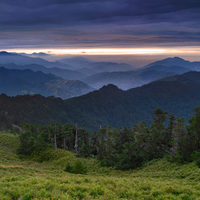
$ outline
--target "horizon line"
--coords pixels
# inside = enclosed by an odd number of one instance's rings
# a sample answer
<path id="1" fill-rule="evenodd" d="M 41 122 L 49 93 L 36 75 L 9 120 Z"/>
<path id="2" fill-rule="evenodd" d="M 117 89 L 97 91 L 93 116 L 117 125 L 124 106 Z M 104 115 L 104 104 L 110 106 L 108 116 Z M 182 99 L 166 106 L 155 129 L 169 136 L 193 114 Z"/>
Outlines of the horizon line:
<path id="1" fill-rule="evenodd" d="M 1 49 L 1 51 L 5 51 L 11 53 L 27 53 L 25 54 L 41 53 L 57 55 L 108 55 L 155 55 L 176 54 L 200 54 L 200 48 L 196 47 L 176 47 L 174 48 L 67 48 L 19 48 Z"/>

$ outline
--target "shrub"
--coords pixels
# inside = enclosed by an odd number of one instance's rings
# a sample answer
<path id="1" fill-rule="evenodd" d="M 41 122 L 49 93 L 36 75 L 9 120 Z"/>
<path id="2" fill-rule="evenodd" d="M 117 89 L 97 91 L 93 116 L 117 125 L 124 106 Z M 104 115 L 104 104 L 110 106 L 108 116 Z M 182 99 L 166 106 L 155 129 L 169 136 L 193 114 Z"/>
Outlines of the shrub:
<path id="1" fill-rule="evenodd" d="M 87 171 L 86 167 L 83 165 L 81 161 L 76 161 L 75 164 L 74 169 L 74 173 L 79 174 L 85 174 Z"/>
<path id="2" fill-rule="evenodd" d="M 70 173 L 74 173 L 74 167 L 69 164 L 67 164 L 66 168 L 63 170 Z"/>
<path id="3" fill-rule="evenodd" d="M 70 173 L 80 174 L 84 174 L 87 173 L 87 169 L 86 168 L 82 163 L 81 161 L 76 161 L 74 166 L 72 166 L 69 164 L 68 163 L 65 169 L 63 170 Z"/>
<path id="4" fill-rule="evenodd" d="M 200 152 L 198 151 L 194 151 L 192 155 L 193 162 L 194 161 L 197 165 L 199 168 L 200 166 Z"/>

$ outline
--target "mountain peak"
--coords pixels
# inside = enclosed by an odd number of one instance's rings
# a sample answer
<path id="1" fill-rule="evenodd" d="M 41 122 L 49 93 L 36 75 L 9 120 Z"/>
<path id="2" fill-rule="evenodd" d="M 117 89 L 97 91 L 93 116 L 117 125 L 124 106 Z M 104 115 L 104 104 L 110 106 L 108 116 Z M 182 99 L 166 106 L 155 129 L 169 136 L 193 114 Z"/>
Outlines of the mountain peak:
<path id="1" fill-rule="evenodd" d="M 116 85 L 112 84 L 108 84 L 106 85 L 105 85 L 101 88 L 103 89 L 104 88 L 115 89 L 119 89 Z"/>
<path id="2" fill-rule="evenodd" d="M 167 58 L 164 60 L 168 60 L 179 61 L 187 61 L 179 57 L 169 57 L 171 58 Z"/>
<path id="3" fill-rule="evenodd" d="M 161 65 L 167 67 L 178 66 L 185 67 L 190 69 L 192 66 L 192 62 L 185 60 L 179 57 L 168 57 L 170 58 L 165 58 L 165 59 L 154 62 L 147 65 L 143 67 L 145 69 L 152 66 L 157 65 Z"/>
<path id="4" fill-rule="evenodd" d="M 169 63 L 182 62 L 189 62 L 187 61 L 182 58 L 178 57 L 169 57 L 167 58 L 166 58 L 162 60 L 157 61 L 154 63 L 160 63 L 163 62 L 161 63 L 165 62 Z M 154 64 L 153 62 L 152 64 Z"/>
<path id="5" fill-rule="evenodd" d="M 174 59 L 185 60 L 179 57 L 173 57 L 173 59 Z"/>
<path id="6" fill-rule="evenodd" d="M 98 90 L 100 91 L 114 93 L 112 92 L 123 91 L 116 86 L 117 85 L 111 84 L 107 84 L 109 85 L 105 85 L 101 88 Z"/>
<path id="7" fill-rule="evenodd" d="M 9 53 L 5 51 L 1 51 L 0 54 L 1 55 L 16 55 L 13 53 Z"/>

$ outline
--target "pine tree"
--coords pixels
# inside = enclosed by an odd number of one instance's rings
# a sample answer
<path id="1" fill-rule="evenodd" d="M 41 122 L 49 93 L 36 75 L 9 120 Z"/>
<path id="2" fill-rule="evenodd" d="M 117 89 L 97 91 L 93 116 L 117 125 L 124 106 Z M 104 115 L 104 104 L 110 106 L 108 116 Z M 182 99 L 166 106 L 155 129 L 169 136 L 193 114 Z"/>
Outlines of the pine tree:
<path id="1" fill-rule="evenodd" d="M 149 160 L 153 159 L 154 158 L 162 158 L 165 153 L 167 149 L 167 145 L 165 139 L 167 136 L 167 131 L 165 126 L 164 123 L 166 121 L 167 117 L 167 113 L 162 111 L 160 108 L 158 108 L 154 111 L 153 120 L 154 120 L 150 128 L 149 141 L 148 140 L 149 145 L 148 150 Z"/>

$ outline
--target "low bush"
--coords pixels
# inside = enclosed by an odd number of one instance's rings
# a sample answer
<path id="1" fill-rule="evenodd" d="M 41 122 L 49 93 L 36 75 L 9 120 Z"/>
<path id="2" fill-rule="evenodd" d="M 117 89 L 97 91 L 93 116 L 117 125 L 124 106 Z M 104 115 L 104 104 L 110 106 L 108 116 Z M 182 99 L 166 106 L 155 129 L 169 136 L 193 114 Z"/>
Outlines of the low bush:
<path id="1" fill-rule="evenodd" d="M 80 174 L 86 174 L 87 173 L 87 169 L 86 168 L 82 163 L 81 161 L 76 161 L 73 167 L 72 165 L 68 164 L 67 165 L 64 171 L 71 173 Z"/>

